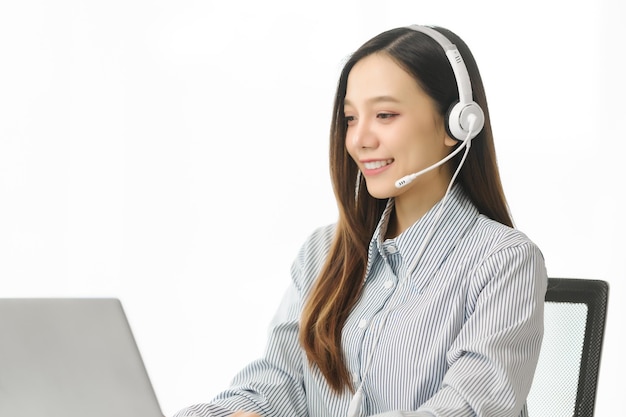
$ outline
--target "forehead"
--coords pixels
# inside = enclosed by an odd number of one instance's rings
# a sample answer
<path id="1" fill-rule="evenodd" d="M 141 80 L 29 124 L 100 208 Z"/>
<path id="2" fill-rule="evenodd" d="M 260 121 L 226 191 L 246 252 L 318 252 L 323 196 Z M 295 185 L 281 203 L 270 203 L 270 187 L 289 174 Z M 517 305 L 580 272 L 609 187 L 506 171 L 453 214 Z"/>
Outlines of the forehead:
<path id="1" fill-rule="evenodd" d="M 385 97 L 400 102 L 408 100 L 416 94 L 421 95 L 425 94 L 419 86 L 416 80 L 409 73 L 386 54 L 377 53 L 367 56 L 356 63 L 348 75 L 345 102 L 346 105 L 356 105 L 374 100 L 381 97 Z"/>

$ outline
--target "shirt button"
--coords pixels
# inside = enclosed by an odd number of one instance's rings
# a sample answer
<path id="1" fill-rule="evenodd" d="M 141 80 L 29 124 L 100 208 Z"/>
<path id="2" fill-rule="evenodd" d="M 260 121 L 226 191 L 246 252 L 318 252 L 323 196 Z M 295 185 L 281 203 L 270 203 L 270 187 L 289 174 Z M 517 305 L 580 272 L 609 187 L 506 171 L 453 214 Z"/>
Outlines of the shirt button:
<path id="1" fill-rule="evenodd" d="M 365 319 L 361 319 L 358 325 L 359 328 L 363 329 L 367 327 L 368 323 L 369 322 Z"/>
<path id="2" fill-rule="evenodd" d="M 389 254 L 394 254 L 398 252 L 398 250 L 396 246 L 394 245 L 389 245 L 387 249 L 387 250 Z"/>
<path id="3" fill-rule="evenodd" d="M 385 289 L 389 289 L 393 286 L 393 282 L 392 280 L 388 280 L 384 282 L 384 285 L 383 283 Z"/>

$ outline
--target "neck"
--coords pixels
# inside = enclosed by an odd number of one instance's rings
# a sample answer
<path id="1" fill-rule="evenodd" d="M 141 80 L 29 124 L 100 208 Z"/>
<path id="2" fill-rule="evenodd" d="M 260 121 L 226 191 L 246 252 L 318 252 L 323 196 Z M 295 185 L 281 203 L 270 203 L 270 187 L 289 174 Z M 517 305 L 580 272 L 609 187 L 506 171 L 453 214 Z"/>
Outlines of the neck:
<path id="1" fill-rule="evenodd" d="M 392 238 L 397 236 L 403 232 L 424 216 L 433 206 L 443 198 L 450 181 L 450 177 L 446 176 L 438 176 L 437 179 L 430 178 L 428 181 L 420 182 L 416 181 L 416 183 L 411 185 L 411 189 L 395 198 L 394 207 L 394 211 L 390 219 L 386 235 L 387 238 Z"/>

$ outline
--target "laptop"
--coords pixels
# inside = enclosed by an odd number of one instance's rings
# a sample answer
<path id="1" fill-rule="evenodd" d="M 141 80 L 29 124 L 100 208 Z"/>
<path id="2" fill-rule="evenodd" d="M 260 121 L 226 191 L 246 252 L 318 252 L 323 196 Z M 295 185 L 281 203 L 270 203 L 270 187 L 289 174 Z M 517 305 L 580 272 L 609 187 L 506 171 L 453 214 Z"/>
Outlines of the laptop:
<path id="1" fill-rule="evenodd" d="M 161 410 L 120 300 L 113 298 L 0 298 L 0 416 L 21 417 L 164 417 Z"/>

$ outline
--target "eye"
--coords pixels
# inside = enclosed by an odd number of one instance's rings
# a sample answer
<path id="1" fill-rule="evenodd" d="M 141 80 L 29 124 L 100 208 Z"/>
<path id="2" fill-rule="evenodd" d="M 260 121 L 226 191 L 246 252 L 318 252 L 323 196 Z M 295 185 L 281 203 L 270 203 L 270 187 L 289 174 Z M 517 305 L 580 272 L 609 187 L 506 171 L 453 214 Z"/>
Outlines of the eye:
<path id="1" fill-rule="evenodd" d="M 396 113 L 382 112 L 377 114 L 377 118 L 384 120 L 389 120 L 399 115 Z"/>
<path id="2" fill-rule="evenodd" d="M 354 124 L 356 120 L 357 119 L 353 116 L 346 116 L 348 115 L 344 116 L 345 120 L 347 126 L 350 126 Z"/>

